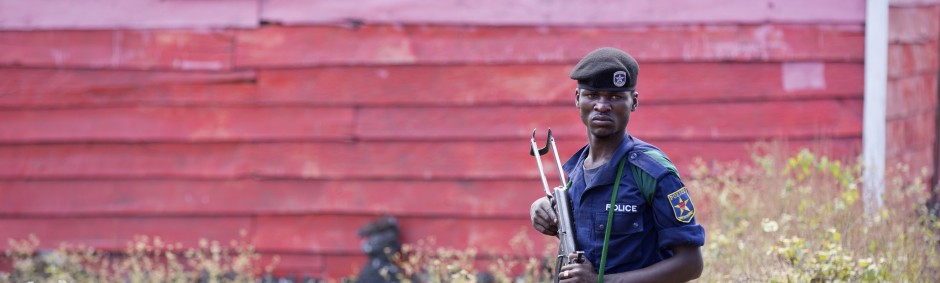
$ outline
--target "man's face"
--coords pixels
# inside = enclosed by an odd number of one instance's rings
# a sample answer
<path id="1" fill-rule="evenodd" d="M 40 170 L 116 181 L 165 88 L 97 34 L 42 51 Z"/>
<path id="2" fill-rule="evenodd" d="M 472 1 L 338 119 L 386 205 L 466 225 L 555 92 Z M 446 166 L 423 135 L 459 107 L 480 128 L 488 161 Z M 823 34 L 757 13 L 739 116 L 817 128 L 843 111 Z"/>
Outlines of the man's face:
<path id="1" fill-rule="evenodd" d="M 582 121 L 587 128 L 589 137 L 598 138 L 605 138 L 618 136 L 622 136 L 629 121 L 630 114 L 634 104 L 634 98 L 631 92 L 614 92 L 594 91 L 579 89 L 577 93 L 576 103 L 579 108 Z"/>

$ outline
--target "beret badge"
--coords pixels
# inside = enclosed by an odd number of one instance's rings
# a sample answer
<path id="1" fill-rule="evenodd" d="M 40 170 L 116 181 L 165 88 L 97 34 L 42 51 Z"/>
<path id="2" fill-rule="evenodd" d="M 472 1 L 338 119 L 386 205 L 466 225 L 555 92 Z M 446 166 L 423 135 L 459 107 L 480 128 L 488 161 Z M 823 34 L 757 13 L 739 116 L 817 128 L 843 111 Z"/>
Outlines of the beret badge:
<path id="1" fill-rule="evenodd" d="M 625 85 L 626 81 L 626 72 L 624 71 L 618 71 L 613 74 L 613 81 L 614 85 L 618 87 L 622 87 Z"/>

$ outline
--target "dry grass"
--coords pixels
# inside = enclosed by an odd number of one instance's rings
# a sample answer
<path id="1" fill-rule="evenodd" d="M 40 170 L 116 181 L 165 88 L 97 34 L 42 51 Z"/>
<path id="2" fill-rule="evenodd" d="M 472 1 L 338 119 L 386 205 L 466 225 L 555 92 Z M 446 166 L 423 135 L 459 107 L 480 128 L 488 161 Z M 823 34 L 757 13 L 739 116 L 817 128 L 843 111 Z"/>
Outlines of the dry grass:
<path id="1" fill-rule="evenodd" d="M 923 181 L 926 171 L 914 174 L 900 164 L 889 175 L 897 176 L 886 184 L 883 208 L 866 213 L 862 197 L 859 165 L 820 157 L 806 150 L 786 159 L 771 146 L 762 148 L 767 153 L 754 156 L 754 166 L 724 165 L 707 166 L 699 164 L 688 186 L 697 189 L 699 220 L 706 228 L 708 237 L 703 251 L 706 265 L 701 282 L 928 282 L 940 277 L 937 253 L 940 222 L 924 208 L 931 193 Z"/>
<path id="2" fill-rule="evenodd" d="M 33 237 L 23 240 L 9 240 L 11 248 L 6 251 L 5 256 L 14 263 L 12 272 L 0 275 L 0 282 L 175 282 L 255 282 L 256 274 L 261 273 L 256 265 L 259 256 L 250 245 L 233 241 L 226 247 L 215 241 L 201 240 L 198 247 L 185 249 L 179 244 L 166 244 L 158 238 L 139 236 L 119 255 L 114 255 L 91 248 L 64 244 L 52 251 L 42 252 L 38 249 L 39 239 Z"/>

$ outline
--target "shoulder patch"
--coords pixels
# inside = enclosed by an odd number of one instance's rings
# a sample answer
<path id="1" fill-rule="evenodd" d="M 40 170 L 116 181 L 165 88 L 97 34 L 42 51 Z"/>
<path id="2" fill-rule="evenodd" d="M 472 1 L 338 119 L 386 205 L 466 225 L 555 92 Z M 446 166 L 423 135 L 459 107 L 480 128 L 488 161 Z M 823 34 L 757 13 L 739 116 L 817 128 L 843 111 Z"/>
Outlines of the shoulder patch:
<path id="1" fill-rule="evenodd" d="M 689 223 L 692 219 L 694 215 L 694 208 L 686 187 L 682 187 L 682 188 L 676 191 L 669 194 L 668 199 L 673 208 L 674 213 L 677 220 L 684 223 Z"/>

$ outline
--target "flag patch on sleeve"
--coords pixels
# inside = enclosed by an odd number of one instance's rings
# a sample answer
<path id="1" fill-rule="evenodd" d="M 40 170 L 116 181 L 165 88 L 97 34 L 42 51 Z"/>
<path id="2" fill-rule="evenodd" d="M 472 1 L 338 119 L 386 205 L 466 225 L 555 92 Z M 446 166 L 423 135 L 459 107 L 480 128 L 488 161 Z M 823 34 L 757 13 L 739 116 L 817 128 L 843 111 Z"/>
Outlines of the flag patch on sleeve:
<path id="1" fill-rule="evenodd" d="M 692 219 L 694 215 L 694 208 L 690 197 L 686 187 L 684 187 L 668 195 L 668 199 L 670 203 L 673 208 L 674 213 L 677 220 L 684 223 L 689 223 Z"/>

